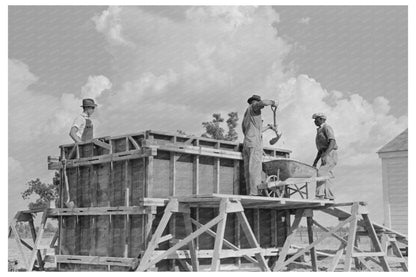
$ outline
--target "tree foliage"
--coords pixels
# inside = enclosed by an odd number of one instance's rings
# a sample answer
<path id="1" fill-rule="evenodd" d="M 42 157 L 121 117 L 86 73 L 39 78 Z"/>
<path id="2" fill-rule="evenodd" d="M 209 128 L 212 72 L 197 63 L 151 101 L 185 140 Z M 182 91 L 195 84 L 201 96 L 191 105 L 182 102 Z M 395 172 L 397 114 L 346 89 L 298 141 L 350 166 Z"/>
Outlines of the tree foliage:
<path id="1" fill-rule="evenodd" d="M 203 122 L 202 124 L 205 129 L 205 133 L 202 134 L 202 137 L 210 138 L 214 139 L 223 140 L 234 141 L 238 139 L 238 135 L 235 129 L 237 126 L 238 118 L 238 114 L 239 113 L 235 112 L 228 113 L 228 118 L 226 122 L 228 128 L 228 132 L 226 134 L 224 128 L 220 124 L 224 122 L 224 118 L 222 118 L 220 113 L 213 113 L 213 120 L 209 122 Z"/>
<path id="2" fill-rule="evenodd" d="M 29 209 L 34 209 L 45 208 L 49 207 L 49 202 L 58 200 L 58 189 L 59 185 L 60 175 L 58 171 L 56 171 L 53 180 L 52 184 L 42 183 L 39 178 L 37 178 L 26 183 L 28 187 L 24 192 L 21 193 L 23 199 L 30 199 L 32 195 L 36 195 L 37 197 L 35 201 L 28 204 Z"/>

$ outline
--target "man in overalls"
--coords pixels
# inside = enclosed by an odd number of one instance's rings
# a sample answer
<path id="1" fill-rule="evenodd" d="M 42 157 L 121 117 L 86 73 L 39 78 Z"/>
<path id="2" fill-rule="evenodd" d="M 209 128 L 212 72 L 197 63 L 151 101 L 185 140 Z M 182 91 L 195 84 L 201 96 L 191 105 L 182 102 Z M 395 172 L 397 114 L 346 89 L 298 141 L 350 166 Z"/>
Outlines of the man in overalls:
<path id="1" fill-rule="evenodd" d="M 326 122 L 327 117 L 322 113 L 315 113 L 312 117 L 316 126 L 317 126 L 316 145 L 318 152 L 313 164 L 314 167 L 317 167 L 318 160 L 321 160 L 321 164 L 318 170 L 318 176 L 328 176 L 332 178 L 334 177 L 333 170 L 337 163 L 338 158 L 337 153 L 338 146 L 337 146 L 333 130 Z M 330 179 L 325 181 L 317 181 L 316 192 L 316 199 L 323 199 L 334 200 L 334 195 L 331 189 L 332 185 L 332 181 Z"/>
<path id="2" fill-rule="evenodd" d="M 83 99 L 82 104 L 83 112 L 79 116 L 75 118 L 70 131 L 70 137 L 76 142 L 84 142 L 93 139 L 93 126 L 92 121 L 90 118 L 98 104 L 95 104 L 93 99 L 86 98 L 88 99 Z"/>
<path id="3" fill-rule="evenodd" d="M 244 170 L 246 185 L 246 190 L 248 195 L 258 195 L 258 187 L 261 183 L 262 161 L 263 152 L 262 133 L 263 132 L 269 129 L 274 129 L 273 125 L 267 125 L 264 129 L 262 125 L 261 109 L 268 105 L 276 106 L 276 102 L 273 100 L 261 100 L 261 97 L 257 95 L 252 95 L 247 101 L 249 105 L 244 115 L 242 126 L 244 136 L 243 149 Z"/>

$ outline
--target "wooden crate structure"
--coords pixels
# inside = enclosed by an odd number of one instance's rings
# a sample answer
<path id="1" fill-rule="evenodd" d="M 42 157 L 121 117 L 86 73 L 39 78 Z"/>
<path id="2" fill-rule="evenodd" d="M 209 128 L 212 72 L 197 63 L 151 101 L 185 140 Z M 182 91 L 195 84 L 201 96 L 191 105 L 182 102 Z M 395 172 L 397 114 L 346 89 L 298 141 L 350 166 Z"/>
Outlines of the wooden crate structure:
<path id="1" fill-rule="evenodd" d="M 79 212 L 59 217 L 60 233 L 57 254 L 58 269 L 71 271 L 128 270 L 132 263 L 115 258 L 138 258 L 145 251 L 146 246 L 162 215 L 164 207 L 163 200 L 173 196 L 185 196 L 217 193 L 224 194 L 245 194 L 245 186 L 241 151 L 242 145 L 238 143 L 191 136 L 185 136 L 151 130 L 128 135 L 99 138 L 89 142 L 60 146 L 59 168 L 50 165 L 50 169 L 57 169 L 61 170 L 60 208 L 64 208 L 68 197 L 65 187 L 65 180 L 68 180 L 70 201 L 74 203 L 77 209 L 102 207 L 91 212 Z M 283 245 L 286 237 L 288 212 L 254 208 L 244 210 L 255 234 L 262 248 L 275 248 Z M 237 227 L 235 220 L 231 217 L 227 222 L 225 238 L 239 247 L 248 244 Z M 202 223 L 210 221 L 216 212 L 214 208 L 192 208 L 192 217 Z M 290 151 L 272 148 L 264 148 L 264 161 L 282 157 L 289 157 Z M 168 232 L 178 237 L 185 236 L 182 218 L 178 217 L 171 221 Z M 198 249 L 212 249 L 215 239 L 207 234 L 200 237 L 197 244 Z M 175 261 L 164 260 L 156 265 L 158 270 L 172 270 Z M 97 258 L 85 259 L 79 262 L 74 257 L 106 257 L 105 262 Z M 159 244 L 159 249 L 168 248 L 170 241 Z M 228 261 L 232 263 L 240 263 L 241 259 L 231 257 Z"/>

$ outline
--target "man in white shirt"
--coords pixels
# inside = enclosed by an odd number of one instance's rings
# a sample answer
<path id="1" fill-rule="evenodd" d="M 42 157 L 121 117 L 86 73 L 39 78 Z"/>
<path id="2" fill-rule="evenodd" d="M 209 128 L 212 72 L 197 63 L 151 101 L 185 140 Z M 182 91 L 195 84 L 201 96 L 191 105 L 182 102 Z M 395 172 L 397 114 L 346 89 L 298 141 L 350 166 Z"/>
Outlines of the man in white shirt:
<path id="1" fill-rule="evenodd" d="M 88 99 L 83 99 L 82 104 L 83 112 L 77 117 L 75 119 L 72 125 L 69 135 L 76 143 L 91 140 L 93 137 L 93 126 L 92 121 L 90 117 L 94 112 L 96 106 L 97 108 L 97 104 L 95 104 L 93 99 L 87 98 Z"/>
<path id="2" fill-rule="evenodd" d="M 317 167 L 318 160 L 321 160 L 321 164 L 318 170 L 318 176 L 325 176 L 334 177 L 334 167 L 336 166 L 338 158 L 337 155 L 337 151 L 338 147 L 335 138 L 334 132 L 332 128 L 325 122 L 327 118 L 325 114 L 321 113 L 315 113 L 312 117 L 316 126 L 317 126 L 316 145 L 318 152 L 313 164 L 314 167 Z M 316 189 L 316 199 L 323 199 L 334 200 L 334 195 L 331 189 L 333 184 L 330 179 L 325 181 L 318 181 Z"/>

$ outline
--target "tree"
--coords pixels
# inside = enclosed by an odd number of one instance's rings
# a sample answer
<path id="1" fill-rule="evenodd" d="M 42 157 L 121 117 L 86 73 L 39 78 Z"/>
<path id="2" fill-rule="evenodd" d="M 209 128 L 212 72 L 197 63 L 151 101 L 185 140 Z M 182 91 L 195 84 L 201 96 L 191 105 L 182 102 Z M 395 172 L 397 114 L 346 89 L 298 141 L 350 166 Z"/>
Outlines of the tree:
<path id="1" fill-rule="evenodd" d="M 38 196 L 38 197 L 35 201 L 28 204 L 29 209 L 48 208 L 50 202 L 58 199 L 58 189 L 59 185 L 60 175 L 58 171 L 56 171 L 53 180 L 52 184 L 46 184 L 41 182 L 39 178 L 33 179 L 35 180 L 30 180 L 27 184 L 28 188 L 21 194 L 23 199 L 28 200 L 34 194 Z"/>
<path id="2" fill-rule="evenodd" d="M 232 112 L 228 113 L 228 118 L 226 122 L 227 123 L 228 131 L 225 135 L 225 129 L 221 127 L 221 123 L 224 122 L 224 118 L 222 118 L 220 113 L 213 113 L 213 120 L 209 122 L 203 122 L 202 124 L 205 129 L 205 133 L 201 135 L 203 137 L 215 139 L 222 140 L 234 141 L 238 139 L 238 135 L 235 129 L 237 125 L 238 119 L 238 112 Z"/>

